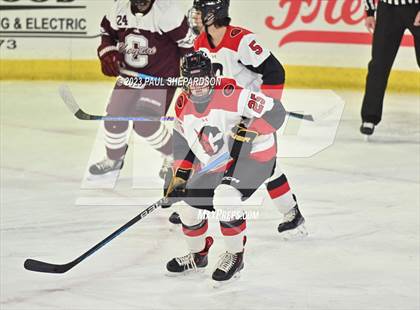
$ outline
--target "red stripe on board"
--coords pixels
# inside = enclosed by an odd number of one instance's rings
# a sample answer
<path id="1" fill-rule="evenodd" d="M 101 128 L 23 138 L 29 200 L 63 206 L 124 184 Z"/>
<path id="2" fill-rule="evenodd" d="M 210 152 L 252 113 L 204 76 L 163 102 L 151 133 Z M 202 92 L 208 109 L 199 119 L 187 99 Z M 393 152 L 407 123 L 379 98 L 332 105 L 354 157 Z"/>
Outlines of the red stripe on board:
<path id="1" fill-rule="evenodd" d="M 234 236 L 239 234 L 246 229 L 246 221 L 245 221 L 239 226 L 231 228 L 227 228 L 220 226 L 221 230 L 223 236 Z"/>
<path id="2" fill-rule="evenodd" d="M 285 183 L 279 187 L 276 188 L 269 191 L 269 194 L 272 199 L 278 198 L 279 197 L 290 191 L 290 187 L 287 181 L 286 183 Z"/>
<path id="3" fill-rule="evenodd" d="M 289 33 L 282 38 L 279 43 L 280 47 L 289 43 L 295 42 L 314 43 L 328 43 L 351 44 L 356 44 L 371 45 L 373 36 L 369 33 L 351 32 L 318 31 L 305 30 L 307 31 L 296 31 Z M 407 47 L 414 47 L 414 39 L 412 35 L 408 34 L 409 35 L 404 35 L 400 46 Z"/>

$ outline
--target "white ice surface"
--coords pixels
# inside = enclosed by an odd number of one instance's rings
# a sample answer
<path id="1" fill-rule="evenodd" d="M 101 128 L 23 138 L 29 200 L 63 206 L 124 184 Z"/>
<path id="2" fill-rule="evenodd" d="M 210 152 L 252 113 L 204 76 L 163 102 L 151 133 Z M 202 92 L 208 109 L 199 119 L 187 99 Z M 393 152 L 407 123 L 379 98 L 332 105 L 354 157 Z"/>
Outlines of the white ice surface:
<path id="1" fill-rule="evenodd" d="M 306 240 L 283 242 L 275 232 L 280 217 L 263 192 L 259 191 L 254 209 L 260 210 L 260 219 L 249 221 L 244 270 L 240 279 L 228 287 L 215 290 L 208 285 L 212 267 L 224 249 L 216 222 L 212 221 L 210 230 L 216 238 L 211 252 L 209 268 L 203 276 L 171 278 L 165 276 L 165 263 L 174 256 L 185 254 L 186 250 L 180 231 L 170 231 L 166 220 L 171 210 L 159 210 L 149 216 L 82 263 L 63 275 L 42 274 L 26 271 L 22 265 L 27 257 L 58 263 L 70 261 L 141 211 L 147 203 L 158 199 L 160 182 L 157 175 L 161 160 L 157 154 L 140 144 L 129 158 L 115 189 L 81 189 L 82 180 L 90 157 L 96 150 L 92 150 L 99 123 L 76 120 L 61 102 L 57 93 L 58 83 L 1 82 L 1 309 L 320 309 L 376 309 L 419 309 L 419 223 L 420 99 L 413 95 L 387 94 L 384 117 L 371 142 L 364 142 L 358 131 L 361 93 L 337 91 L 346 104 L 334 145 L 310 158 L 289 158 L 280 160 L 298 198 L 310 235 Z M 105 83 L 69 83 L 86 112 L 102 113 L 111 85 Z M 88 198 L 91 204 L 82 205 L 75 202 Z M 133 155 L 135 159 L 135 181 L 133 181 Z"/>

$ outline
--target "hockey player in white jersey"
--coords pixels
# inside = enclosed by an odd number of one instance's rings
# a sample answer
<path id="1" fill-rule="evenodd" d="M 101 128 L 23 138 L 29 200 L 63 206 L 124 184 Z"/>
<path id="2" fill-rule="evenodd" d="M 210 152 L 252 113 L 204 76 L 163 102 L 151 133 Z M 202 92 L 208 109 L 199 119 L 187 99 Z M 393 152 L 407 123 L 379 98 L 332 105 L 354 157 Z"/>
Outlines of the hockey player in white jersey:
<path id="1" fill-rule="evenodd" d="M 190 251 L 187 255 L 175 258 L 168 262 L 167 269 L 170 274 L 176 275 L 202 269 L 208 265 L 208 252 L 213 242 L 211 237 L 207 236 L 208 220 L 199 216 L 200 209 L 221 211 L 220 227 L 227 251 L 222 254 L 211 277 L 217 283 L 224 283 L 238 276 L 244 265 L 244 255 L 246 222 L 243 203 L 271 176 L 276 163 L 277 146 L 275 136 L 276 130 L 280 128 L 284 121 L 286 113 L 280 101 L 256 92 L 240 88 L 233 79 L 219 78 L 214 88 L 210 83 L 189 83 L 184 91 L 178 98 L 176 106 L 176 120 L 174 132 L 174 176 L 170 181 L 166 194 L 169 204 L 182 200 L 188 204 L 180 208 L 180 215 L 184 235 Z M 191 79 L 213 77 L 212 63 L 204 52 L 198 51 L 184 57 L 181 66 L 182 75 Z M 230 154 L 230 160 L 202 175 L 194 175 L 194 169 L 207 165 L 226 152 Z"/>
<path id="2" fill-rule="evenodd" d="M 280 63 L 271 52 L 260 43 L 256 35 L 250 31 L 240 27 L 230 25 L 229 8 L 229 0 L 194 0 L 193 6 L 194 10 L 191 22 L 201 33 L 194 42 L 195 50 L 203 50 L 211 59 L 215 75 L 233 78 L 241 87 L 262 93 L 277 100 L 281 99 L 285 78 L 285 71 Z M 296 199 L 290 188 L 287 178 L 277 164 L 276 170 L 266 186 L 273 203 L 284 217 L 282 222 L 278 226 L 279 233 L 286 238 L 297 235 L 301 236 L 307 234 L 304 224 L 304 219 L 299 210 Z M 170 217 L 171 222 L 178 223 L 177 218 L 174 214 Z"/>

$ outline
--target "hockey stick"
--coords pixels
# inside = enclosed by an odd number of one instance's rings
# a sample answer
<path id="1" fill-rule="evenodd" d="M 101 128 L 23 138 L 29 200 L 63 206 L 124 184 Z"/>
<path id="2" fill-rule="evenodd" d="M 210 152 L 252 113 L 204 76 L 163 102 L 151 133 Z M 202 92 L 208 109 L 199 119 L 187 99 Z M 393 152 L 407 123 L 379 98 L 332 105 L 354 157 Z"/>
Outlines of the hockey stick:
<path id="1" fill-rule="evenodd" d="M 84 253 L 72 261 L 65 264 L 53 264 L 37 260 L 31 259 L 26 259 L 24 263 L 24 268 L 31 271 L 47 273 L 61 274 L 66 272 L 90 256 L 103 247 L 126 230 L 161 206 L 165 202 L 167 201 L 163 198 L 151 205 L 118 229 L 101 241 Z M 211 163 L 200 170 L 196 177 L 200 176 L 212 169 L 216 167 L 230 157 L 228 153 L 224 153 Z"/>
<path id="2" fill-rule="evenodd" d="M 72 93 L 70 89 L 67 85 L 60 85 L 59 90 L 60 97 L 61 97 L 65 104 L 75 117 L 81 120 L 92 120 L 115 121 L 172 121 L 176 118 L 169 116 L 164 116 L 160 118 L 141 117 L 123 116 L 109 116 L 95 115 L 89 114 L 82 110 L 78 104 Z M 313 122 L 314 120 L 313 116 L 309 114 L 304 114 L 293 112 L 286 112 L 286 114 L 292 117 Z M 140 78 L 149 78 L 156 79 L 158 78 L 138 73 Z"/>
<path id="3" fill-rule="evenodd" d="M 159 118 L 142 117 L 112 116 L 105 116 L 88 114 L 80 108 L 70 89 L 67 85 L 60 85 L 59 90 L 60 97 L 61 97 L 65 104 L 74 115 L 77 118 L 81 120 L 93 120 L 116 121 L 131 121 L 129 120 L 136 121 L 173 121 L 175 117 L 166 116 Z"/>
<path id="4" fill-rule="evenodd" d="M 26 259 L 24 263 L 24 268 L 28 270 L 33 271 L 47 273 L 64 273 L 66 272 L 93 254 L 112 240 L 118 236 L 130 227 L 148 215 L 161 206 L 165 198 L 163 198 L 158 201 L 147 208 L 138 215 L 122 226 L 107 237 L 74 260 L 68 263 L 64 264 L 53 264 L 37 260 L 31 259 Z"/>
<path id="5" fill-rule="evenodd" d="M 314 119 L 312 115 L 310 114 L 303 114 L 295 112 L 288 112 L 287 110 L 286 114 L 290 116 L 295 118 L 304 120 L 314 122 Z"/>
<path id="6" fill-rule="evenodd" d="M 139 85 L 143 85 L 142 82 L 143 79 L 145 84 L 151 82 L 152 84 L 156 83 L 165 86 L 179 86 L 183 84 L 176 82 L 178 78 L 167 78 L 157 77 L 142 73 L 138 73 L 130 70 L 125 69 L 121 69 L 120 72 L 125 75 L 141 79 Z M 315 120 L 311 114 L 303 114 L 295 112 L 290 112 L 286 111 L 286 114 L 291 117 L 304 120 L 313 122 Z M 123 84 L 128 87 L 138 88 L 135 85 L 128 83 L 127 84 L 124 80 Z M 136 84 L 136 81 L 132 83 Z M 124 79 L 126 78 L 121 78 Z"/>

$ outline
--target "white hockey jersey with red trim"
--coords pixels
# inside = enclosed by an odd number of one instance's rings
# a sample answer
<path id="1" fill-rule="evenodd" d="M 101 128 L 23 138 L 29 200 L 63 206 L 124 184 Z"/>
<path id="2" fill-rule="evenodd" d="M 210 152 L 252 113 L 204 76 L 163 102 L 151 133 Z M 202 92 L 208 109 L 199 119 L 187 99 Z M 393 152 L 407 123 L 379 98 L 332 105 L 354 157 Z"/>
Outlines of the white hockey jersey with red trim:
<path id="1" fill-rule="evenodd" d="M 213 63 L 213 67 L 216 75 L 235 79 L 238 85 L 244 88 L 254 91 L 260 91 L 262 83 L 261 75 L 248 69 L 244 66 L 248 66 L 259 67 L 270 55 L 270 51 L 262 46 L 259 42 L 255 34 L 241 27 L 228 26 L 224 36 L 221 42 L 218 46 L 213 48 L 208 41 L 207 34 L 204 32 L 199 35 L 195 41 L 194 46 L 195 50 L 201 50 L 207 53 Z"/>
<path id="2" fill-rule="evenodd" d="M 203 166 L 207 165 L 228 151 L 228 139 L 233 127 L 241 122 L 243 118 L 250 119 L 258 119 L 266 112 L 271 110 L 274 105 L 274 100 L 261 93 L 257 93 L 242 88 L 237 85 L 235 80 L 223 78 L 218 86 L 216 86 L 210 102 L 205 110 L 201 114 L 196 110 L 194 105 L 183 92 L 178 98 L 175 109 L 176 114 L 175 129 L 186 141 L 190 150 L 192 150 L 195 156 Z M 277 150 L 274 135 L 271 133 L 259 135 L 254 141 L 250 158 L 264 162 L 272 159 L 275 155 Z M 177 154 L 174 154 L 176 159 Z"/>

